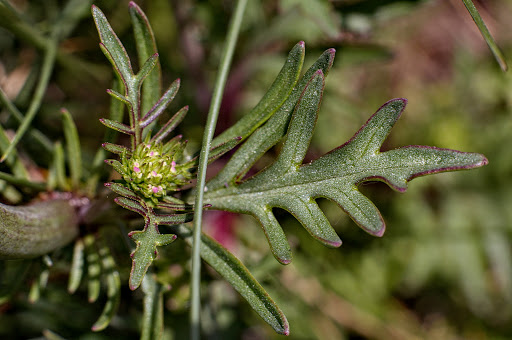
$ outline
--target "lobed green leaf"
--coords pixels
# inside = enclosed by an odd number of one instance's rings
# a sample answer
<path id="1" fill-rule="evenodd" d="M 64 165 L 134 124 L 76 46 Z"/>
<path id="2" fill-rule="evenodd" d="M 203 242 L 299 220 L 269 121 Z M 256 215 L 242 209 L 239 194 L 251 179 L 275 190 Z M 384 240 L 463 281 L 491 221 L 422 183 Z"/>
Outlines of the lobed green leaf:
<path id="1" fill-rule="evenodd" d="M 170 234 L 160 234 L 158 227 L 158 220 L 152 212 L 147 210 L 145 218 L 145 228 L 141 231 L 131 231 L 128 235 L 136 244 L 136 249 L 131 253 L 132 261 L 132 267 L 130 275 L 129 284 L 130 289 L 135 290 L 140 286 L 149 267 L 157 255 L 157 246 L 167 245 L 175 240 L 177 236 Z"/>
<path id="2" fill-rule="evenodd" d="M 211 204 L 213 208 L 251 214 L 261 222 L 273 253 L 280 263 L 285 264 L 291 262 L 291 252 L 283 231 L 272 212 L 272 208 L 277 207 L 287 210 L 297 218 L 313 237 L 328 246 L 339 246 L 341 241 L 320 209 L 315 200 L 320 197 L 327 198 L 335 202 L 362 228 L 373 235 L 380 236 L 384 233 L 385 224 L 378 210 L 371 201 L 359 192 L 357 185 L 365 181 L 376 180 L 382 181 L 399 191 L 405 191 L 409 180 L 419 176 L 446 171 L 475 168 L 487 164 L 487 160 L 483 155 L 452 150 L 421 146 L 410 146 L 384 152 L 379 150 L 407 104 L 405 99 L 395 99 L 384 104 L 348 142 L 311 163 L 301 165 L 310 140 L 317 114 L 323 87 L 322 71 L 318 71 L 313 77 L 300 99 L 289 126 L 287 136 L 278 159 L 268 168 L 238 185 L 211 190 L 205 193 L 205 202 Z"/>
<path id="3" fill-rule="evenodd" d="M 266 151 L 276 144 L 285 136 L 290 118 L 299 99 L 315 72 L 321 70 L 326 77 L 333 63 L 335 51 L 332 48 L 324 52 L 306 72 L 287 98 L 283 104 L 267 122 L 253 133 L 241 147 L 237 151 L 219 173 L 207 183 L 208 190 L 213 190 L 233 184 L 243 176 Z"/>

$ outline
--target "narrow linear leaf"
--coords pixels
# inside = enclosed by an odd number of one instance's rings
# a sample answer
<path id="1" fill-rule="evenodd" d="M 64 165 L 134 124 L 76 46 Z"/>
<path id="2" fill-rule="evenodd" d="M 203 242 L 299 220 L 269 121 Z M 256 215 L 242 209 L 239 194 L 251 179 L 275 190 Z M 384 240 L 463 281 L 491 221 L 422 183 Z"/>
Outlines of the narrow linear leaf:
<path id="1" fill-rule="evenodd" d="M 212 141 L 212 145 L 215 146 L 225 143 L 237 137 L 244 139 L 272 116 L 288 97 L 299 79 L 304 59 L 305 51 L 305 43 L 302 41 L 295 45 L 289 53 L 287 59 L 280 72 L 269 89 L 257 105 L 246 115 L 236 123 L 218 136 Z"/>
<path id="2" fill-rule="evenodd" d="M 120 302 L 121 294 L 121 282 L 119 273 L 116 267 L 115 262 L 106 244 L 102 244 L 99 250 L 99 255 L 101 260 L 102 272 L 105 273 L 107 289 L 107 301 L 102 312 L 102 313 L 91 329 L 96 332 L 105 329 L 109 324 L 117 311 Z"/>
<path id="3" fill-rule="evenodd" d="M 192 221 L 193 217 L 193 213 L 180 213 L 182 214 L 162 215 L 156 215 L 158 225 L 172 225 L 189 222 Z"/>
<path id="4" fill-rule="evenodd" d="M 29 129 L 32 122 L 39 109 L 45 94 L 53 69 L 56 58 L 58 46 L 58 42 L 53 35 L 49 40 L 45 50 L 41 72 L 36 88 L 26 114 L 23 118 L 19 127 L 18 128 L 14 137 L 0 159 L 0 163 L 4 161 L 14 149 Z M 54 26 L 52 30 L 52 35 L 55 33 L 56 27 Z"/>
<path id="5" fill-rule="evenodd" d="M 158 63 L 158 53 L 155 53 L 146 60 L 142 66 L 140 70 L 136 76 L 137 80 L 138 83 L 142 84 L 145 79 Z"/>
<path id="6" fill-rule="evenodd" d="M 163 141 L 182 121 L 188 112 L 189 108 L 188 106 L 185 106 L 178 111 L 151 139 L 151 143 L 156 143 L 163 142 Z M 178 138 L 181 138 L 181 134 L 180 137 Z"/>
<path id="7" fill-rule="evenodd" d="M 40 131 L 31 127 L 28 130 L 28 134 L 30 138 L 40 146 L 42 150 L 48 152 L 52 151 L 53 143 L 49 140 L 47 136 Z M 0 88 L 0 103 L 18 123 L 22 123 L 24 118 L 22 114 L 10 100 L 3 90 L 4 89 Z"/>
<path id="8" fill-rule="evenodd" d="M 508 67 L 504 56 L 502 52 L 496 43 L 475 6 L 472 0 L 462 0 L 465 6 L 472 17 L 474 21 L 477 26 L 499 65 L 503 71 L 507 71 Z"/>
<path id="9" fill-rule="evenodd" d="M 137 213 L 143 216 L 145 216 L 147 211 L 147 209 L 137 201 L 123 197 L 118 197 L 113 200 L 117 203 L 117 204 L 127 209 Z"/>
<path id="10" fill-rule="evenodd" d="M 138 55 L 139 64 L 141 64 L 151 56 L 158 52 L 154 35 L 148 20 L 145 14 L 135 2 L 131 1 L 129 7 Z M 142 86 L 142 101 L 141 106 L 142 112 L 146 113 L 153 107 L 160 97 L 161 91 L 161 67 L 158 59 L 153 69 L 147 76 Z"/>
<path id="11" fill-rule="evenodd" d="M 125 154 L 130 157 L 131 153 L 127 147 L 116 144 L 105 142 L 107 143 L 103 143 L 102 146 L 106 151 L 119 155 Z"/>
<path id="12" fill-rule="evenodd" d="M 118 161 L 113 159 L 107 159 L 106 158 L 105 163 L 113 167 L 119 174 L 123 175 L 124 173 L 124 168 L 121 162 Z"/>
<path id="13" fill-rule="evenodd" d="M 110 128 L 119 132 L 124 133 L 130 135 L 134 135 L 134 131 L 128 126 L 122 123 L 108 119 L 101 118 L 100 121 L 102 124 Z"/>
<path id="14" fill-rule="evenodd" d="M 74 123 L 70 114 L 66 109 L 62 109 L 61 111 L 63 119 L 63 126 L 64 134 L 66 142 L 67 149 L 68 161 L 70 170 L 71 184 L 73 190 L 79 189 L 82 173 L 82 164 L 81 147 L 77 129 Z"/>
<path id="15" fill-rule="evenodd" d="M 84 251 L 85 247 L 84 243 L 82 239 L 77 239 L 74 246 L 73 254 L 68 285 L 67 289 L 70 294 L 73 294 L 78 288 L 82 279 L 84 266 Z"/>
<path id="16" fill-rule="evenodd" d="M 38 191 L 45 191 L 47 187 L 48 186 L 44 183 L 38 182 L 33 182 L 28 180 L 24 178 L 20 178 L 16 177 L 11 174 L 3 172 L 0 171 L 0 180 L 6 181 L 6 182 L 15 186 L 23 187 L 24 188 L 29 188 Z"/>
<path id="17" fill-rule="evenodd" d="M 128 98 L 117 91 L 113 89 L 107 89 L 107 91 L 106 91 L 110 96 L 127 105 L 130 107 L 131 104 Z"/>
<path id="18" fill-rule="evenodd" d="M 210 150 L 210 154 L 209 156 L 208 163 L 210 163 L 214 161 L 226 153 L 231 150 L 241 142 L 242 138 L 243 137 L 237 137 L 224 143 L 218 145 L 214 147 Z"/>
<path id="19" fill-rule="evenodd" d="M 24 178 L 28 180 L 29 179 L 29 175 L 27 170 L 23 164 L 17 156 L 14 149 L 10 156 L 6 158 L 6 163 L 9 167 L 14 175 L 19 178 Z M 0 153 L 7 149 L 10 143 L 9 139 L 5 131 L 0 124 Z"/>
<path id="20" fill-rule="evenodd" d="M 85 249 L 86 259 L 87 263 L 88 293 L 88 302 L 95 302 L 99 296 L 100 290 L 100 279 L 101 269 L 100 258 L 98 250 L 96 246 L 96 240 L 94 235 L 88 234 L 83 238 Z"/>
<path id="21" fill-rule="evenodd" d="M 202 233 L 200 247 L 201 257 L 214 269 L 232 285 L 249 304 L 260 317 L 268 323 L 277 333 L 287 335 L 289 334 L 289 324 L 284 314 L 264 289 L 248 270 L 235 256 L 213 239 Z M 187 244 L 192 245 L 192 231 L 190 227 L 183 225 L 172 226 L 172 231 L 184 239 Z"/>
<path id="22" fill-rule="evenodd" d="M 135 192 L 125 187 L 124 185 L 117 183 L 109 182 L 111 183 L 105 183 L 106 188 L 107 187 L 116 193 L 120 195 L 130 199 L 136 201 L 139 199 Z"/>
<path id="23" fill-rule="evenodd" d="M 145 127 L 147 126 L 158 117 L 160 116 L 174 98 L 178 91 L 180 86 L 180 79 L 177 79 L 171 84 L 167 90 L 153 107 L 147 113 L 143 118 L 141 123 L 141 127 Z M 181 113 L 180 115 L 186 114 L 186 110 L 185 113 Z M 179 115 L 177 118 L 179 119 Z M 174 118 L 170 120 L 174 120 Z"/>
<path id="24" fill-rule="evenodd" d="M 126 84 L 132 81 L 133 73 L 132 67 L 128 56 L 126 50 L 110 25 L 104 14 L 97 6 L 93 5 L 92 8 L 92 13 L 101 42 L 100 47 L 114 67 L 118 74 L 125 84 Z"/>

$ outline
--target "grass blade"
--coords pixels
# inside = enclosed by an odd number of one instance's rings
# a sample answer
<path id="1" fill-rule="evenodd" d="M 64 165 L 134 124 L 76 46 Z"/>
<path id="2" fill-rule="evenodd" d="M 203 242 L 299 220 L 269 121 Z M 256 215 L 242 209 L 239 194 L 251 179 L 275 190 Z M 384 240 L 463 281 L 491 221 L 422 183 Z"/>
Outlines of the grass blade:
<path id="1" fill-rule="evenodd" d="M 493 38 L 479 13 L 474 4 L 471 0 L 462 0 L 467 9 L 481 33 L 498 63 L 503 71 L 507 71 L 508 67 L 504 56 L 502 52 L 498 46 Z"/>

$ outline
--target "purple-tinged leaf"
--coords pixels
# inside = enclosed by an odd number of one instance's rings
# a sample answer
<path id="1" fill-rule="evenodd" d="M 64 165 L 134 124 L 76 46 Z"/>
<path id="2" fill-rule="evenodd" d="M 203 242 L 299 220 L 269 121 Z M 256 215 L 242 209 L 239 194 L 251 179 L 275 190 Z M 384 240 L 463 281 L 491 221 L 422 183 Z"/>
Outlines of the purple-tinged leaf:
<path id="1" fill-rule="evenodd" d="M 101 117 L 100 121 L 102 124 L 112 129 L 122 133 L 130 135 L 134 135 L 134 131 L 128 126 L 122 123 L 108 119 L 102 118 Z"/>
<path id="2" fill-rule="evenodd" d="M 122 206 L 122 207 L 137 213 L 145 217 L 147 214 L 147 209 L 137 201 L 123 197 L 117 197 L 113 200 L 119 205 Z"/>
<path id="3" fill-rule="evenodd" d="M 180 86 L 180 79 L 177 79 L 171 84 L 167 90 L 153 107 L 143 118 L 141 123 L 141 127 L 145 127 L 147 126 L 163 113 L 170 103 L 174 98 L 178 91 Z M 183 113 L 178 112 L 170 121 L 175 120 L 175 117 L 179 114 L 184 116 L 188 110 L 188 109 Z M 178 116 L 176 120 L 179 120 L 177 124 L 173 128 L 180 123 L 183 118 Z"/>
<path id="4" fill-rule="evenodd" d="M 123 167 L 122 163 L 117 160 L 111 159 L 107 159 L 106 158 L 105 163 L 113 167 L 116 172 L 123 176 L 125 173 L 124 167 Z"/>
<path id="5" fill-rule="evenodd" d="M 94 5 L 92 7 L 92 13 L 99 35 L 101 41 L 100 46 L 102 50 L 114 67 L 118 74 L 125 84 L 126 84 L 132 81 L 133 73 L 132 67 L 129 58 L 125 49 L 121 42 L 113 30 L 102 11 Z"/>
<path id="6" fill-rule="evenodd" d="M 131 106 L 130 101 L 124 96 L 118 92 L 112 89 L 107 89 L 107 93 L 114 98 L 124 103 L 129 106 Z"/>
<path id="7" fill-rule="evenodd" d="M 107 142 L 105 143 L 103 143 L 102 146 L 106 151 L 119 155 L 123 155 L 124 153 L 127 157 L 131 156 L 131 153 L 127 147 Z"/>
<path id="8" fill-rule="evenodd" d="M 110 183 L 105 183 L 106 188 L 107 187 L 114 192 L 122 196 L 135 201 L 139 200 L 139 198 L 136 193 L 129 189 L 125 186 L 121 184 L 112 182 L 108 182 Z"/>
<path id="9" fill-rule="evenodd" d="M 155 66 L 158 62 L 158 53 L 154 54 L 148 58 L 141 68 L 139 72 L 136 76 L 138 80 L 138 82 L 142 84 L 145 79 L 152 70 L 153 70 Z"/>
<path id="10" fill-rule="evenodd" d="M 268 168 L 238 185 L 233 185 L 205 192 L 205 203 L 211 203 L 213 208 L 251 214 L 260 221 L 270 244 L 273 253 L 281 263 L 288 263 L 291 259 L 291 253 L 283 232 L 272 212 L 272 208 L 277 207 L 290 211 L 314 237 L 329 246 L 339 246 L 341 242 L 315 201 L 319 197 L 327 198 L 337 203 L 359 226 L 372 235 L 382 236 L 385 230 L 385 224 L 379 211 L 367 197 L 360 193 L 357 186 L 363 182 L 373 180 L 383 181 L 395 190 L 406 191 L 408 181 L 419 176 L 441 172 L 475 168 L 487 164 L 487 160 L 483 155 L 425 146 L 409 146 L 382 152 L 380 148 L 404 109 L 407 101 L 401 98 L 392 100 L 383 105 L 349 141 L 309 164 L 301 165 L 312 133 L 323 88 L 319 83 L 321 72 L 317 72 L 302 95 L 290 123 L 287 136 L 278 159 Z"/>
<path id="11" fill-rule="evenodd" d="M 158 224 L 161 225 L 174 225 L 188 222 L 192 221 L 193 217 L 193 213 L 182 213 L 180 214 L 172 214 L 166 215 L 160 214 L 156 215 L 156 219 Z"/>
<path id="12" fill-rule="evenodd" d="M 157 246 L 167 245 L 175 240 L 177 236 L 172 234 L 160 234 L 158 227 L 158 223 L 154 220 L 154 216 L 150 211 L 145 218 L 145 226 L 143 231 L 133 231 L 128 234 L 136 244 L 136 249 L 131 253 L 132 261 L 132 267 L 130 275 L 129 284 L 130 289 L 133 290 L 137 289 L 140 285 L 149 267 L 157 255 Z"/>

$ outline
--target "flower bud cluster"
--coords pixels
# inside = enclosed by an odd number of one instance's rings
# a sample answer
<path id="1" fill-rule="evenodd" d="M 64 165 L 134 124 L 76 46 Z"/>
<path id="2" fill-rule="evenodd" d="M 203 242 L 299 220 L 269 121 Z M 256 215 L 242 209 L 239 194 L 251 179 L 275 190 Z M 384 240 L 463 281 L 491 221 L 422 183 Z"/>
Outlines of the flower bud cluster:
<path id="1" fill-rule="evenodd" d="M 192 175 L 190 171 L 192 167 L 190 163 L 179 164 L 177 161 L 181 158 L 184 146 L 179 145 L 168 152 L 164 152 L 164 145 L 161 143 L 152 144 L 142 143 L 137 146 L 135 151 L 131 157 L 124 155 L 120 158 L 124 170 L 122 176 L 132 190 L 143 195 L 154 202 L 155 204 L 170 192 L 179 190 L 180 187 L 190 182 Z"/>

